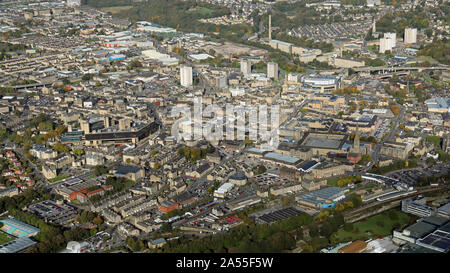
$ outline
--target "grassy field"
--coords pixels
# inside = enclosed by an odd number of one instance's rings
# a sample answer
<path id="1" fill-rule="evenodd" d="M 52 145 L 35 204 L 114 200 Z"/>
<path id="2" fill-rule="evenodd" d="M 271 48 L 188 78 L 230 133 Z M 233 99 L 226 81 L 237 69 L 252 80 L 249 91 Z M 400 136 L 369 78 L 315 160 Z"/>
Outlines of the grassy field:
<path id="1" fill-rule="evenodd" d="M 132 6 L 116 6 L 114 7 L 109 7 L 101 8 L 100 10 L 104 12 L 109 12 L 113 15 L 118 14 L 124 11 L 126 11 L 134 7 Z"/>
<path id="2" fill-rule="evenodd" d="M 423 62 L 427 61 L 431 63 L 432 64 L 434 64 L 439 63 L 430 56 L 418 56 L 414 58 L 414 61 L 419 61 Z"/>
<path id="3" fill-rule="evenodd" d="M 68 175 L 63 175 L 61 174 L 59 175 L 54 178 L 47 180 L 51 183 L 53 183 L 69 177 Z"/>
<path id="4" fill-rule="evenodd" d="M 203 16 L 212 14 L 213 12 L 213 10 L 205 7 L 202 7 L 200 8 L 195 11 L 186 11 L 189 13 L 196 12 Z"/>
<path id="5" fill-rule="evenodd" d="M 3 232 L 0 232 L 0 245 L 2 245 L 10 241 L 14 240 L 15 239 L 11 236 Z"/>
<path id="6" fill-rule="evenodd" d="M 342 229 L 332 235 L 332 240 L 336 242 L 336 243 L 352 241 L 360 239 L 362 240 L 366 240 L 370 238 L 387 236 L 392 234 L 393 226 L 402 226 L 408 224 L 410 220 L 410 216 L 400 211 L 394 209 L 368 218 L 360 221 L 353 224 L 353 231 L 346 231 Z M 389 216 L 389 211 L 393 211 L 397 216 L 397 220 L 392 220 Z"/>
<path id="7" fill-rule="evenodd" d="M 332 186 L 337 186 L 337 183 L 339 179 L 337 176 L 336 178 L 328 179 L 327 181 L 327 185 Z"/>

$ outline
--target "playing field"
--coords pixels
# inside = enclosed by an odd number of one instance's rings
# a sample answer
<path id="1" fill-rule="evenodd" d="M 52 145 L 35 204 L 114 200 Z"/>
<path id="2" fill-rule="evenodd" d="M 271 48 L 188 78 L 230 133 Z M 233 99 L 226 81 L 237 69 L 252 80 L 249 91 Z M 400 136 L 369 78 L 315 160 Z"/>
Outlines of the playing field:
<path id="1" fill-rule="evenodd" d="M 376 237 L 376 236 L 383 237 L 392 234 L 393 227 L 397 225 L 403 225 L 408 223 L 410 219 L 410 216 L 400 211 L 394 210 L 397 217 L 398 218 L 394 220 L 389 217 L 388 211 L 368 218 L 366 221 L 360 221 L 353 224 L 353 231 L 346 231 L 342 229 L 332 235 L 333 241 L 337 242 L 347 242 L 356 240 L 360 239 L 365 240 Z"/>

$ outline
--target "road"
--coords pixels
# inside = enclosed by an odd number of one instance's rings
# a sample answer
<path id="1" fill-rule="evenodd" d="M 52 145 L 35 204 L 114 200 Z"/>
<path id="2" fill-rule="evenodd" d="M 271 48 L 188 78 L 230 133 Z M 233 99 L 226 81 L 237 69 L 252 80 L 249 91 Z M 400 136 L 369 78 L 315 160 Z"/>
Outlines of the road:
<path id="1" fill-rule="evenodd" d="M 370 170 L 375 163 L 376 162 L 378 162 L 380 156 L 380 152 L 383 144 L 386 141 L 394 141 L 399 128 L 399 125 L 403 122 L 405 113 L 406 112 L 404 107 L 398 104 L 397 105 L 399 109 L 399 113 L 393 120 L 392 119 L 393 123 L 391 130 L 383 140 L 376 144 L 372 152 L 371 156 L 371 160 L 369 165 L 364 167 L 362 171 L 363 172 Z"/>
<path id="2" fill-rule="evenodd" d="M 157 49 L 161 52 L 169 55 L 185 62 L 185 64 L 192 67 L 193 72 L 197 73 L 199 77 L 200 84 L 207 94 L 212 92 L 212 89 L 208 82 L 204 77 L 197 69 L 195 64 L 189 60 L 180 55 L 179 55 L 174 52 L 170 52 L 165 49 L 158 44 L 156 44 Z"/>

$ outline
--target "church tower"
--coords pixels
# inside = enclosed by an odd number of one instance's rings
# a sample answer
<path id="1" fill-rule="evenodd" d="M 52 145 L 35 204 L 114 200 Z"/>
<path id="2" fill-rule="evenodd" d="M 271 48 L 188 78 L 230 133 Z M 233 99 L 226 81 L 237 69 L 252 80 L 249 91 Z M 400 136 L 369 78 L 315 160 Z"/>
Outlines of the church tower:
<path id="1" fill-rule="evenodd" d="M 354 143 L 352 151 L 354 153 L 360 153 L 360 139 L 359 130 L 359 126 L 357 125 L 354 139 Z"/>

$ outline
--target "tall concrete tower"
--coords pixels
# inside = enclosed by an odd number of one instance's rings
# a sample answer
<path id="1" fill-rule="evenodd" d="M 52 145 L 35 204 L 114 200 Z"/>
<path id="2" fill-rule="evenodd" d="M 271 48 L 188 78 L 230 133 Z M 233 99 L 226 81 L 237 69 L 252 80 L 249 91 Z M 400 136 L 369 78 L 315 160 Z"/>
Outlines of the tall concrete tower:
<path id="1" fill-rule="evenodd" d="M 187 67 L 189 66 L 182 65 L 180 68 L 180 81 L 181 85 L 185 87 L 189 87 L 192 86 L 193 82 L 192 73 L 192 67 Z"/>
<path id="2" fill-rule="evenodd" d="M 272 40 L 271 35 L 271 14 L 269 14 L 269 41 L 271 41 Z"/>
<path id="3" fill-rule="evenodd" d="M 248 60 L 242 59 L 240 63 L 240 69 L 243 74 L 246 75 L 251 73 L 251 62 Z"/>
<path id="4" fill-rule="evenodd" d="M 376 31 L 376 21 L 374 18 L 372 26 L 372 33 L 375 33 Z"/>
<path id="5" fill-rule="evenodd" d="M 417 39 L 417 29 L 415 28 L 407 28 L 405 29 L 404 38 L 404 43 L 407 44 L 412 44 L 416 43 Z"/>
<path id="6" fill-rule="evenodd" d="M 273 80 L 278 80 L 278 64 L 274 62 L 269 62 L 267 65 L 267 77 L 270 78 L 275 79 Z"/>

